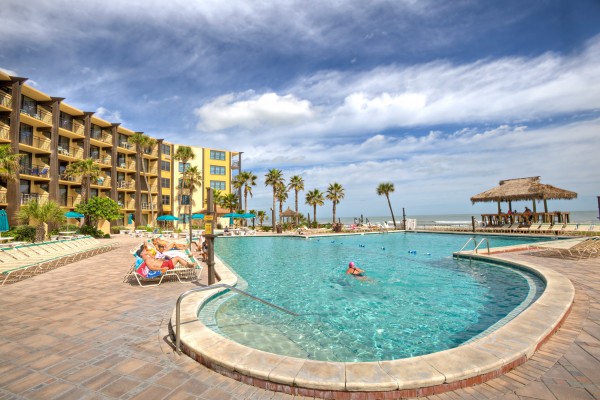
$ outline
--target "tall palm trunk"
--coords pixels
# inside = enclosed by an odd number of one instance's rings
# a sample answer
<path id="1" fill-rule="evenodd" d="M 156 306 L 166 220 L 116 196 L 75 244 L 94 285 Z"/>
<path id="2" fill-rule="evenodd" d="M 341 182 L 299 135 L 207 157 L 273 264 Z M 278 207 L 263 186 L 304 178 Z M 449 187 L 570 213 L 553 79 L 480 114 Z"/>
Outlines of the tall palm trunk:
<path id="1" fill-rule="evenodd" d="M 273 188 L 273 200 L 272 215 L 272 219 L 273 231 L 275 231 L 276 221 L 275 214 L 276 216 L 276 186 L 274 183 Z"/>
<path id="2" fill-rule="evenodd" d="M 390 210 L 392 217 L 394 225 L 395 230 L 396 228 L 396 223 L 394 215 L 391 204 L 388 193 L 386 196 Z"/>
<path id="3" fill-rule="evenodd" d="M 316 204 L 312 207 L 314 207 L 313 217 L 316 229 L 317 228 L 318 228 L 317 216 L 316 213 L 317 206 Z"/>
<path id="4" fill-rule="evenodd" d="M 299 224 L 298 206 L 298 197 L 299 191 L 297 190 L 295 190 L 295 214 L 296 212 L 295 218 L 296 226 L 300 225 Z"/>
<path id="5" fill-rule="evenodd" d="M 337 202 L 333 201 L 333 219 L 332 223 L 335 224 L 336 220 L 336 203 Z"/>

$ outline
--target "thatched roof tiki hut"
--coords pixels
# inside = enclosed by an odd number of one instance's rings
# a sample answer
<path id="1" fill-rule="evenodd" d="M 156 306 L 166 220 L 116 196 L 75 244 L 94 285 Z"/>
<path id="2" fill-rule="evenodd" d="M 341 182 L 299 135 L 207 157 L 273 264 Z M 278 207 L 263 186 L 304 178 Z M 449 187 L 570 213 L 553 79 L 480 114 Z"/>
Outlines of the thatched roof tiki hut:
<path id="1" fill-rule="evenodd" d="M 497 202 L 499 215 L 501 212 L 500 202 L 508 202 L 508 208 L 512 210 L 512 201 L 524 201 L 531 200 L 533 203 L 533 214 L 537 213 L 536 206 L 536 200 L 544 200 L 544 213 L 548 213 L 547 200 L 560 199 L 572 199 L 577 198 L 577 193 L 545 184 L 541 184 L 539 176 L 504 180 L 499 182 L 499 186 L 471 197 L 472 203 L 483 202 Z"/>
<path id="2" fill-rule="evenodd" d="M 295 222 L 296 214 L 293 210 L 292 211 L 288 205 L 288 208 L 281 214 L 280 218 L 283 218 L 285 222 L 287 220 L 289 223 L 291 218 L 292 222 Z"/>

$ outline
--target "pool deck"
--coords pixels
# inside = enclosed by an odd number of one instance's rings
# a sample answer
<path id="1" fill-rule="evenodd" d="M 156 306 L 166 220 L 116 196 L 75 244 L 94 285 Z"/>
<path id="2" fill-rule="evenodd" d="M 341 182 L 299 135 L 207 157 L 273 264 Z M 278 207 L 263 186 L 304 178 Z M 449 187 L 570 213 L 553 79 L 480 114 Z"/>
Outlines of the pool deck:
<path id="1" fill-rule="evenodd" d="M 117 250 L 87 259 L 5 287 L 0 287 L 2 331 L 0 338 L 0 399 L 70 399 L 295 399 L 311 398 L 269 391 L 228 378 L 201 365 L 184 355 L 179 356 L 174 353 L 168 339 L 168 324 L 178 295 L 198 285 L 194 283 L 164 283 L 157 287 L 145 288 L 121 282 L 129 266 L 128 250 L 141 240 L 119 236 Z M 559 330 L 526 362 L 506 374 L 479 385 L 427 397 L 431 399 L 468 399 L 491 398 L 518 399 L 591 399 L 600 397 L 600 258 L 579 261 L 537 257 L 521 252 L 507 252 L 495 256 L 508 261 L 531 263 L 562 273 L 572 281 L 575 288 L 575 300 L 570 313 Z"/>

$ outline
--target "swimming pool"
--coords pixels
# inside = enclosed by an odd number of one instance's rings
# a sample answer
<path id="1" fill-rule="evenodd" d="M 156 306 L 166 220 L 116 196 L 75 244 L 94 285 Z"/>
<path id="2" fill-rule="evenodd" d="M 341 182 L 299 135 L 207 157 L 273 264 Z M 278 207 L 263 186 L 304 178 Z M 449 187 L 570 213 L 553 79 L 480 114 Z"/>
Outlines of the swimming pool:
<path id="1" fill-rule="evenodd" d="M 200 316 L 205 325 L 242 344 L 273 353 L 309 359 L 332 361 L 373 361 L 406 358 L 459 346 L 522 310 L 542 292 L 543 284 L 538 278 L 520 271 L 493 264 L 452 259 L 451 253 L 461 248 L 470 235 L 396 233 L 383 235 L 339 236 L 307 240 L 296 238 L 224 238 L 216 241 L 216 251 L 220 258 L 240 275 L 242 288 L 257 296 L 299 313 L 301 317 L 292 317 L 240 296 L 228 294 L 217 298 L 201 309 Z M 369 280 L 361 281 L 345 275 L 346 264 L 351 260 L 368 271 Z M 540 239 L 523 238 L 489 237 L 492 247 L 509 245 Z"/>

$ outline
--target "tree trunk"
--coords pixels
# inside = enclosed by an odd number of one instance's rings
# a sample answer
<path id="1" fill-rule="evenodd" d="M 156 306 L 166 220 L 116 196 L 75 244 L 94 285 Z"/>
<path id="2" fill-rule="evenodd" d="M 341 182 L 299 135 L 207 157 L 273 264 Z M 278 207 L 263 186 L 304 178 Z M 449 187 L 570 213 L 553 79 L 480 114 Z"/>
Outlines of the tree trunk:
<path id="1" fill-rule="evenodd" d="M 43 222 L 39 222 L 36 228 L 35 241 L 38 242 L 43 242 L 45 238 L 46 230 L 45 232 L 45 227 Z"/>
<path id="2" fill-rule="evenodd" d="M 295 218 L 296 226 L 300 225 L 299 224 L 298 207 L 298 190 L 295 190 L 295 210 L 296 214 Z"/>
<path id="3" fill-rule="evenodd" d="M 190 200 L 189 223 L 189 245 L 190 255 L 192 251 L 192 220 L 191 216 L 192 216 L 191 212 L 192 208 L 192 203 L 191 199 L 193 196 L 193 190 L 194 189 L 190 188 Z"/>
<path id="4" fill-rule="evenodd" d="M 388 193 L 387 195 L 386 193 L 386 197 L 388 201 L 388 203 L 392 217 L 394 225 L 395 230 L 396 228 L 396 223 L 392 208 Z"/>
<path id="5" fill-rule="evenodd" d="M 337 202 L 333 201 L 333 219 L 332 224 L 335 224 L 336 218 L 336 203 Z"/>
<path id="6" fill-rule="evenodd" d="M 314 218 L 315 227 L 318 228 L 318 225 L 316 211 L 317 207 L 316 204 L 312 207 L 314 207 L 313 220 Z"/>
<path id="7" fill-rule="evenodd" d="M 276 187 L 274 183 L 273 188 L 273 198 L 272 217 L 272 231 L 275 232 L 276 224 L 276 220 L 275 216 L 276 212 Z"/>

